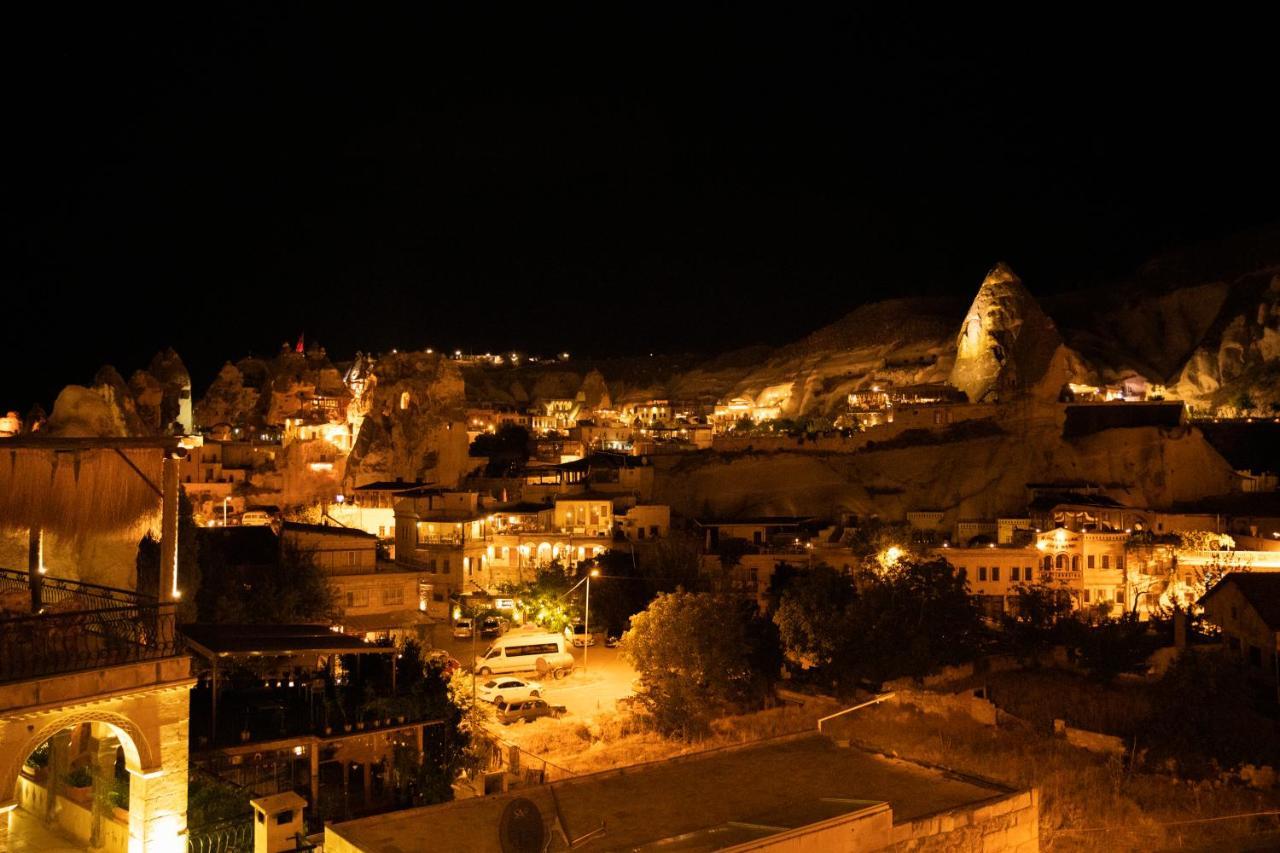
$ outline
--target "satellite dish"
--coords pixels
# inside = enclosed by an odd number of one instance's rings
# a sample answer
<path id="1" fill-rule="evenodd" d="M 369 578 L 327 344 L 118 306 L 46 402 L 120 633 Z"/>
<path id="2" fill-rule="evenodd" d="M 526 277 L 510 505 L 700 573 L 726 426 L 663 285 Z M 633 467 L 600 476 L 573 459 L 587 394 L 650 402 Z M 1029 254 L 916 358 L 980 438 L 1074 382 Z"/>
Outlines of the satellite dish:
<path id="1" fill-rule="evenodd" d="M 535 803 L 527 798 L 520 797 L 512 800 L 506 805 L 500 818 L 499 831 L 499 839 L 503 853 L 542 853 L 547 840 L 546 828 L 539 809 Z"/>

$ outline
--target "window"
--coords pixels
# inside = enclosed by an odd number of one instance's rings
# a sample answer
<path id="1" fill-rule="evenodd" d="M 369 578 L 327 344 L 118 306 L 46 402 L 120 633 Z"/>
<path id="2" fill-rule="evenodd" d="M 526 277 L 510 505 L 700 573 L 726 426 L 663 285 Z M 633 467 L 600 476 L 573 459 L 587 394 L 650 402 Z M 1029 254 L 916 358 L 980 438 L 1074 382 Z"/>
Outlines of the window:
<path id="1" fill-rule="evenodd" d="M 1089 603 L 1091 599 L 1091 590 L 1086 588 L 1083 594 L 1083 599 L 1085 603 Z"/>
<path id="2" fill-rule="evenodd" d="M 1000 581 L 1000 566 L 992 566 L 991 569 L 991 581 Z"/>
<path id="3" fill-rule="evenodd" d="M 658 538 L 659 534 L 659 529 L 658 525 L 651 525 L 649 529 L 650 538 Z"/>
<path id="4" fill-rule="evenodd" d="M 1087 568 L 1092 569 L 1096 568 L 1095 563 L 1096 559 L 1095 555 L 1087 555 Z"/>
<path id="5" fill-rule="evenodd" d="M 510 646 L 506 647 L 506 657 L 513 657 L 531 655 L 538 655 L 553 654 L 559 652 L 555 643 L 543 643 L 518 646 Z"/>
<path id="6" fill-rule="evenodd" d="M 369 603 L 369 592 L 366 588 L 359 590 L 354 590 L 346 592 L 346 601 L 348 607 L 366 607 Z"/>
<path id="7" fill-rule="evenodd" d="M 1123 588 L 1116 588 L 1114 592 L 1114 598 L 1115 602 L 1123 604 L 1124 599 Z"/>
<path id="8" fill-rule="evenodd" d="M 1013 583 L 1019 581 L 1020 577 L 1020 572 L 1019 567 L 1015 566 L 1011 568 L 1011 572 L 1010 579 Z"/>
<path id="9" fill-rule="evenodd" d="M 1228 645 L 1231 650 L 1236 652 L 1240 651 L 1241 645 L 1240 638 L 1231 635 L 1228 639 Z"/>
<path id="10" fill-rule="evenodd" d="M 1110 559 L 1109 555 L 1102 555 L 1102 569 L 1110 569 Z"/>
<path id="11" fill-rule="evenodd" d="M 382 605 L 402 605 L 404 602 L 404 591 L 401 586 L 396 588 L 384 588 L 382 591 Z"/>
<path id="12" fill-rule="evenodd" d="M 987 581 L 987 568 L 984 566 L 980 566 L 978 569 L 978 581 Z"/>
<path id="13" fill-rule="evenodd" d="M 1248 648 L 1248 661 L 1250 666 L 1260 668 L 1262 664 L 1262 650 L 1258 647 L 1251 645 Z"/>

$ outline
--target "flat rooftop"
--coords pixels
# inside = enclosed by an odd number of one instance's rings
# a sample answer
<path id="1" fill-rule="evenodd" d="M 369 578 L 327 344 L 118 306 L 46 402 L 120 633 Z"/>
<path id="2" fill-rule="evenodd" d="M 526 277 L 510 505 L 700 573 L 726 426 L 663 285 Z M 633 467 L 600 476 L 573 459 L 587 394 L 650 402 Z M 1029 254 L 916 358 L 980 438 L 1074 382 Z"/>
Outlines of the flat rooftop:
<path id="1" fill-rule="evenodd" d="M 552 840 L 549 850 L 566 849 L 554 826 L 557 799 L 570 835 L 578 839 L 605 824 L 605 832 L 579 844 L 574 850 L 597 851 L 641 848 L 653 844 L 664 850 L 716 849 L 748 839 L 739 836 L 746 826 L 753 838 L 803 826 L 886 802 L 892 807 L 894 824 L 1008 794 L 1010 789 L 954 776 L 913 763 L 886 758 L 854 747 L 842 748 L 817 732 L 609 771 L 497 795 L 390 813 L 329 826 L 329 830 L 357 849 L 371 853 L 399 853 L 418 848 L 428 827 L 433 848 L 452 850 L 500 851 L 498 823 L 507 802 L 521 796 L 537 804 Z"/>

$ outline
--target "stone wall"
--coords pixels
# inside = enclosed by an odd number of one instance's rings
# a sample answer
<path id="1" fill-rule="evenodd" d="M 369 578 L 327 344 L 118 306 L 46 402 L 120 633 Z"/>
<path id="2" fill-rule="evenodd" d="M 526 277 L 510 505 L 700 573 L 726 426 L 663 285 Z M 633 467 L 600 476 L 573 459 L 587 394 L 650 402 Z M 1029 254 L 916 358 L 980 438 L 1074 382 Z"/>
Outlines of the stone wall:
<path id="1" fill-rule="evenodd" d="M 988 853 L 1031 853 L 1039 850 L 1039 789 L 1030 789 L 906 822 L 893 826 L 892 843 L 884 849 L 893 851 L 978 850 Z"/>

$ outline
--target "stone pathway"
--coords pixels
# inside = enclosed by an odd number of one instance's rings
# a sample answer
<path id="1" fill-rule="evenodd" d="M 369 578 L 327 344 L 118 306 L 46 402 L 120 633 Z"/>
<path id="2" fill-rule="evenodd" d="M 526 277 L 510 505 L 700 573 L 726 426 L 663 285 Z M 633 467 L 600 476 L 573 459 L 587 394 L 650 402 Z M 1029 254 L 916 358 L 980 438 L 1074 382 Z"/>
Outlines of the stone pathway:
<path id="1" fill-rule="evenodd" d="M 8 821 L 7 836 L 0 827 L 0 847 L 11 853 L 82 853 L 87 849 L 69 838 L 45 826 L 41 820 L 20 809 L 14 809 L 6 815 Z"/>

